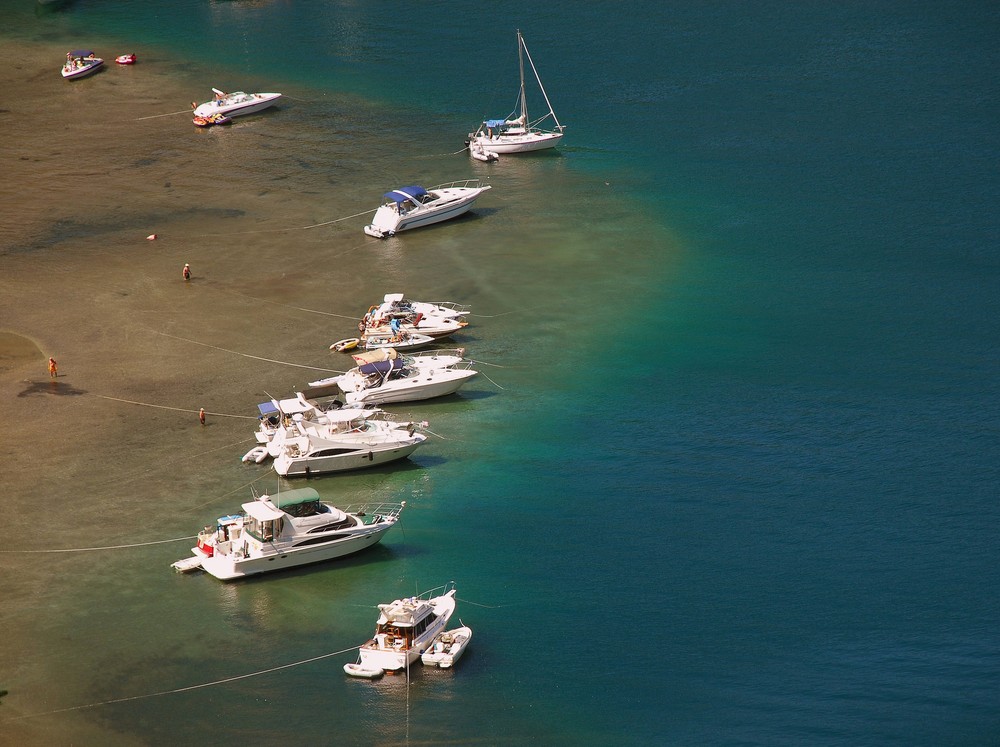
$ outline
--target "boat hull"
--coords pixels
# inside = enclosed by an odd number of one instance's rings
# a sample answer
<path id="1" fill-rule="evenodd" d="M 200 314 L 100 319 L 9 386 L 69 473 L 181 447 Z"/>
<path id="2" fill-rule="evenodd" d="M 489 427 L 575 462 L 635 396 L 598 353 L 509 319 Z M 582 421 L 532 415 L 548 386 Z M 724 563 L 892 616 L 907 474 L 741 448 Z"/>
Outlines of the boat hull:
<path id="1" fill-rule="evenodd" d="M 320 545 L 296 548 L 288 548 L 280 549 L 272 554 L 259 557 L 237 558 L 229 554 L 216 553 L 209 557 L 204 557 L 201 562 L 201 567 L 207 572 L 221 580 L 227 581 L 279 570 L 336 559 L 359 552 L 380 542 L 386 532 L 393 524 L 386 524 L 373 527 L 368 531 Z"/>
<path id="2" fill-rule="evenodd" d="M 563 138 L 563 133 L 529 133 L 524 135 L 498 136 L 492 138 L 481 136 L 473 137 L 473 143 L 488 151 L 492 151 L 498 154 L 509 154 L 530 152 L 554 148 Z"/>

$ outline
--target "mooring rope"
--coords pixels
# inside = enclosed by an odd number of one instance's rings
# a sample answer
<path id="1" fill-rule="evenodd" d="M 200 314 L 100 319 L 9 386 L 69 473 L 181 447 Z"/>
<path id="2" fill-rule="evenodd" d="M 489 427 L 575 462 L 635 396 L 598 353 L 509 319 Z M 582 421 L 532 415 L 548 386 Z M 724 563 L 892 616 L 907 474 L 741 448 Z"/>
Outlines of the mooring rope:
<path id="1" fill-rule="evenodd" d="M 110 401 L 114 401 L 136 405 L 189 413 L 200 414 L 201 410 L 188 409 L 135 401 L 103 395 L 95 394 L 93 396 Z M 205 415 L 256 420 L 255 416 L 242 415 L 205 411 Z"/>
<path id="2" fill-rule="evenodd" d="M 309 313 L 354 321 L 360 320 L 360 315 L 346 315 L 300 307 L 290 305 L 257 296 L 251 296 L 242 292 L 223 287 L 220 290 L 258 302 L 262 301 L 276 306 Z"/>
<path id="3" fill-rule="evenodd" d="M 174 339 L 191 343 L 252 359 L 284 365 L 330 373 L 344 373 L 343 371 L 289 362 L 252 355 L 189 339 L 150 329 L 151 332 Z"/>
<path id="4" fill-rule="evenodd" d="M 481 371 L 477 372 L 500 390 L 505 391 L 505 388 L 500 385 L 496 382 L 491 379 L 491 378 Z"/>
<path id="5" fill-rule="evenodd" d="M 371 209 L 355 214 L 311 225 L 271 229 L 263 229 L 243 231 L 238 231 L 222 233 L 211 233 L 199 234 L 202 236 L 226 236 L 256 234 L 285 232 L 299 230 L 307 230 L 332 224 L 373 213 L 377 209 Z"/>
<path id="6" fill-rule="evenodd" d="M 210 682 L 140 695 L 112 699 L 104 701 L 41 712 L 33 713 L 7 719 L 3 721 L 13 721 L 97 707 L 101 706 L 181 693 L 229 683 L 295 667 L 336 656 L 342 655 L 359 648 L 361 646 L 353 646 L 348 648 L 298 661 L 246 674 L 226 678 Z"/>
<path id="7" fill-rule="evenodd" d="M 0 553 L 15 554 L 42 554 L 63 553 L 86 552 L 91 551 L 123 549 L 170 543 L 185 540 L 195 539 L 198 535 L 163 540 L 151 541 L 147 542 L 107 546 L 101 546 L 78 548 L 56 549 L 0 549 Z"/>
<path id="8" fill-rule="evenodd" d="M 163 114 L 153 115 L 146 116 L 138 118 L 134 121 L 141 121 L 156 118 L 169 116 L 173 116 L 186 113 L 192 113 L 192 109 L 181 110 L 181 111 Z"/>

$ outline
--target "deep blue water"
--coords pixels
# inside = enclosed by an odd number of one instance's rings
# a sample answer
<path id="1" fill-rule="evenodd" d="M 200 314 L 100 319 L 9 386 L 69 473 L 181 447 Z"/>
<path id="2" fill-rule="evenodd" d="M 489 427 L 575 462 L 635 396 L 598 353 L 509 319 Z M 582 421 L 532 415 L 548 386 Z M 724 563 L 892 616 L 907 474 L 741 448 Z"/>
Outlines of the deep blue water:
<path id="1" fill-rule="evenodd" d="M 786 3 L 510 3 L 472 10 L 458 3 L 204 2 L 75 2 L 57 14 L 16 16 L 19 35 L 46 38 L 102 34 L 166 50 L 233 81 L 248 73 L 313 96 L 353 94 L 399 116 L 387 126 L 395 138 L 409 130 L 430 151 L 454 151 L 480 115 L 505 114 L 513 100 L 514 28 L 521 28 L 567 134 L 560 156 L 536 159 L 542 169 L 567 173 L 575 192 L 552 196 L 554 277 L 524 282 L 575 306 L 526 327 L 551 344 L 522 356 L 545 369 L 511 371 L 496 396 L 462 402 L 474 438 L 445 464 L 430 466 L 423 511 L 407 519 L 407 541 L 376 570 L 358 566 L 358 605 L 372 601 L 366 574 L 416 581 L 458 578 L 461 597 L 493 608 L 459 607 L 477 637 L 453 679 L 423 677 L 410 690 L 343 681 L 339 660 L 212 693 L 195 702 L 164 699 L 112 706 L 96 718 L 164 744 L 189 739 L 224 709 L 247 726 L 222 738 L 263 737 L 294 743 L 384 741 L 634 744 L 986 744 L 1000 739 L 1000 588 L 997 567 L 1000 469 L 998 156 L 1000 11 L 989 5 L 880 2 L 797 7 Z M 289 616 L 267 663 L 304 657 L 318 622 Z M 496 320 L 478 334 L 496 357 L 522 331 Z M 244 597 L 285 594 L 276 578 L 226 591 L 238 610 Z M 516 255 L 499 273 L 537 265 Z M 604 212 L 603 189 L 618 200 Z"/>

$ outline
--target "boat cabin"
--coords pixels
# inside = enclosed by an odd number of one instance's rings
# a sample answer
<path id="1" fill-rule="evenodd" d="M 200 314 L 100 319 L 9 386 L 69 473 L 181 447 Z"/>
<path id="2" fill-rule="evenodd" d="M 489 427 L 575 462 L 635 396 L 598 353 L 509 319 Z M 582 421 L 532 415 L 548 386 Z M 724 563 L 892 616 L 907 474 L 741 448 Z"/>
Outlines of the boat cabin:
<path id="1" fill-rule="evenodd" d="M 384 194 L 384 206 L 394 210 L 401 215 L 433 198 L 426 189 L 420 186 L 415 185 L 397 189 Z"/>
<path id="2" fill-rule="evenodd" d="M 491 139 L 497 135 L 522 135 L 528 132 L 525 119 L 523 116 L 516 119 L 492 119 L 484 120 L 480 129 L 480 136 L 485 131 L 486 136 Z"/>
<path id="3" fill-rule="evenodd" d="M 412 646 L 414 640 L 420 637 L 438 618 L 433 612 L 434 608 L 429 601 L 413 598 L 394 601 L 390 604 L 380 604 L 381 615 L 377 623 L 375 638 L 380 644 L 389 647 L 398 646 L 401 642 L 404 649 Z"/>

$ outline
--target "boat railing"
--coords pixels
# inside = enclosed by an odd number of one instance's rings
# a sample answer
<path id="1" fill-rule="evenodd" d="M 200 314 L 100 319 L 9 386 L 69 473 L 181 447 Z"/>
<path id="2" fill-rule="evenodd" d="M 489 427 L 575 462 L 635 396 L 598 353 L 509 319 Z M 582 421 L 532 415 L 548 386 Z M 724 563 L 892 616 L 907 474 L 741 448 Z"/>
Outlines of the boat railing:
<path id="1" fill-rule="evenodd" d="M 428 302 L 433 305 L 448 309 L 456 313 L 463 314 L 469 314 L 471 311 L 471 305 L 463 304 L 457 302 L 447 301 L 442 301 L 440 302 Z"/>
<path id="2" fill-rule="evenodd" d="M 431 188 L 431 190 L 438 190 L 460 188 L 481 188 L 485 186 L 480 179 L 466 179 L 437 185 Z"/>
<path id="3" fill-rule="evenodd" d="M 403 510 L 405 503 L 361 503 L 344 506 L 338 506 L 342 511 L 360 516 L 379 516 L 390 518 L 398 519 Z"/>
<path id="4" fill-rule="evenodd" d="M 436 348 L 432 350 L 422 351 L 416 351 L 405 354 L 417 360 L 424 358 L 434 358 L 440 356 L 454 356 L 462 358 L 466 352 L 465 348 L 458 347 L 456 348 Z"/>

